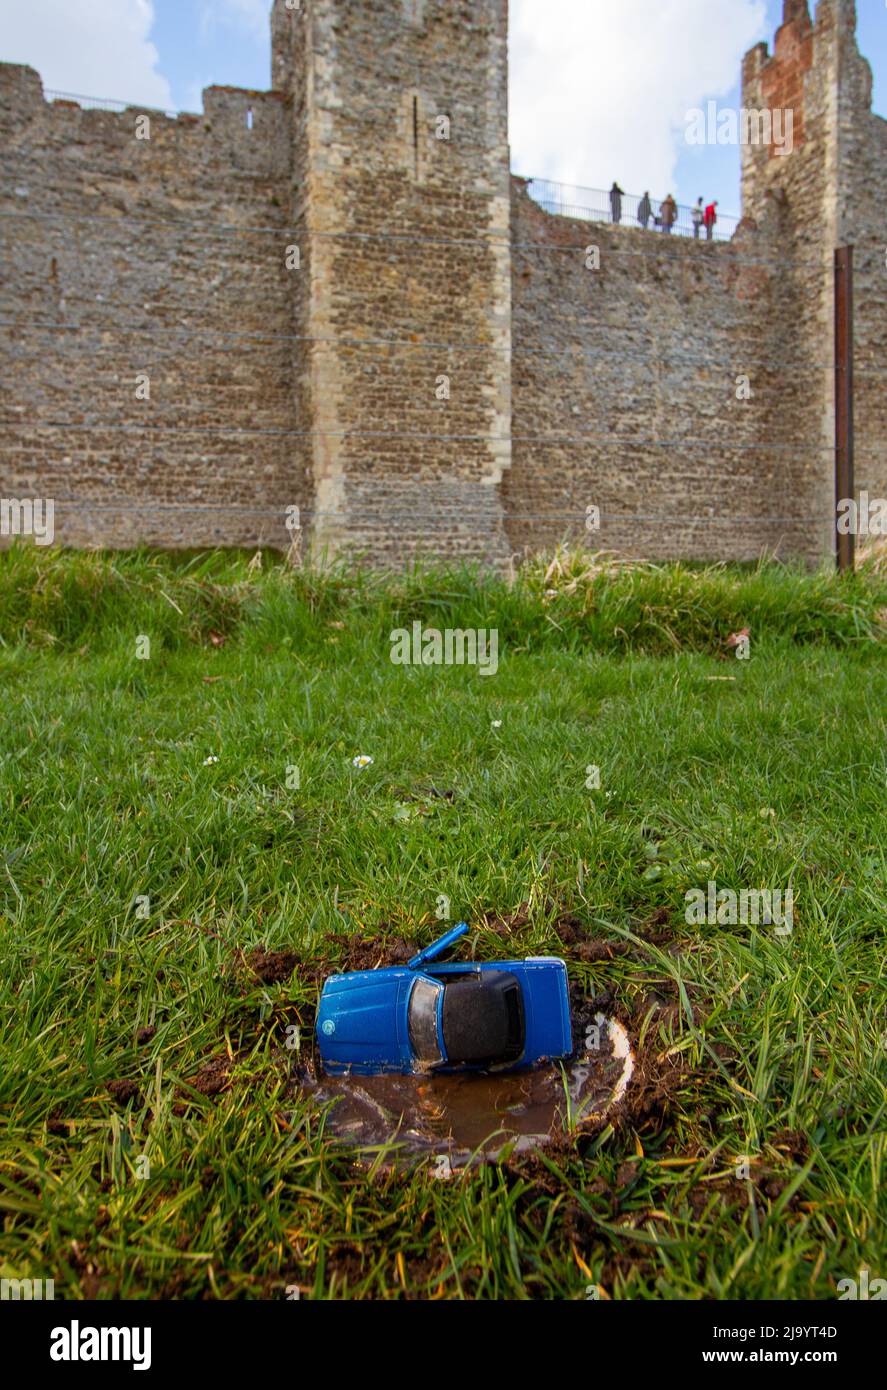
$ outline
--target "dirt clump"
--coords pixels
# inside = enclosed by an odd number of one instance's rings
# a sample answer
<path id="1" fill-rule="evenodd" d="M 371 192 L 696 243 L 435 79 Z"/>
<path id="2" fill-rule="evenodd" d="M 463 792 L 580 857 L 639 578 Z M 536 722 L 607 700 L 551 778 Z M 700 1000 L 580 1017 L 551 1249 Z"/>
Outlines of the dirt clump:
<path id="1" fill-rule="evenodd" d="M 258 946 L 245 956 L 244 963 L 257 979 L 267 984 L 287 982 L 300 962 L 300 958 L 297 953 L 290 951 L 266 951 Z"/>
<path id="2" fill-rule="evenodd" d="M 229 1086 L 233 1061 L 225 1053 L 206 1061 L 188 1083 L 190 1087 L 207 1097 L 211 1097 L 219 1094 Z"/>
<path id="3" fill-rule="evenodd" d="M 132 1101 L 134 1109 L 140 1109 L 144 1104 L 144 1100 L 140 1092 L 138 1083 L 129 1079 L 115 1079 L 106 1083 L 106 1089 L 113 1100 L 122 1107 Z"/>

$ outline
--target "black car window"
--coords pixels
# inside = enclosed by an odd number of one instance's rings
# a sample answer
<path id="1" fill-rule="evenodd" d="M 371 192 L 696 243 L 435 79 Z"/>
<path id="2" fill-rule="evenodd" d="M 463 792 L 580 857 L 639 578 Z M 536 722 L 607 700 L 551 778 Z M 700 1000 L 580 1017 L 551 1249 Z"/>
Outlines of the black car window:
<path id="1" fill-rule="evenodd" d="M 467 977 L 462 975 L 445 982 L 442 1019 L 444 1044 L 449 1064 L 488 1066 L 516 1061 L 520 1056 L 525 1046 L 525 1021 L 521 988 L 517 977 L 506 971 L 484 970 Z"/>

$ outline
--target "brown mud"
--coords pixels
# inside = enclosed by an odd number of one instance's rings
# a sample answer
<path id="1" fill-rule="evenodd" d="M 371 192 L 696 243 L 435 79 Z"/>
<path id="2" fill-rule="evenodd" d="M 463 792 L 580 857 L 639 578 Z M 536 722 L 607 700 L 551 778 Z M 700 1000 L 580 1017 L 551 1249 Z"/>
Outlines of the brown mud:
<path id="1" fill-rule="evenodd" d="M 452 1169 L 498 1158 L 507 1147 L 511 1153 L 533 1151 L 601 1119 L 623 1097 L 635 1063 L 626 1034 L 620 1023 L 598 1014 L 588 1047 L 581 1046 L 577 1057 L 563 1064 L 542 1066 L 528 1071 L 497 1074 L 426 1074 L 330 1077 L 322 1073 L 302 1079 L 301 1092 L 329 1109 L 326 1120 L 327 1133 L 356 1150 L 367 1163 L 380 1158 L 385 1166 L 407 1166 L 431 1155 L 437 1159 L 437 1173 L 446 1177 Z"/>

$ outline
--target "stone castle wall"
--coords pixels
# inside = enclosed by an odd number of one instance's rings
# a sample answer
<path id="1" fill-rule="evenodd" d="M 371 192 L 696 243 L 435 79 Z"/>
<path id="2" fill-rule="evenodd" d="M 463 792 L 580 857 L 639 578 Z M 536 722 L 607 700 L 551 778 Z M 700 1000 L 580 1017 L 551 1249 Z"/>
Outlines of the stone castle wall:
<path id="1" fill-rule="evenodd" d="M 315 496 L 314 539 L 319 546 L 350 547 L 393 562 L 418 551 L 500 560 L 507 554 L 499 485 L 510 456 L 510 346 L 509 185 L 507 137 L 507 41 L 505 5 L 456 0 L 443 4 L 404 0 L 350 6 L 338 0 L 315 0 L 308 15 L 277 8 L 274 35 L 274 78 L 300 108 L 310 81 L 309 109 L 297 118 L 296 139 L 303 143 L 307 194 L 300 233 L 309 245 L 312 341 L 309 348 Z"/>
<path id="2" fill-rule="evenodd" d="M 887 319 L 883 239 L 887 202 L 887 123 L 871 113 L 871 73 L 856 49 L 853 0 L 821 0 L 813 20 L 805 0 L 788 0 L 772 53 L 760 44 L 743 64 L 743 104 L 793 108 L 795 149 L 786 157 L 767 147 L 743 148 L 743 221 L 731 244 L 701 244 L 634 229 L 581 222 L 544 213 L 508 169 L 506 0 L 303 0 L 299 11 L 274 0 L 271 92 L 207 88 L 202 116 L 96 110 L 45 100 L 36 72 L 0 63 L 0 496 L 54 498 L 58 541 L 76 545 L 288 545 L 294 533 L 323 551 L 354 550 L 386 564 L 420 553 L 503 562 L 509 554 L 572 536 L 633 555 L 750 559 L 769 549 L 817 562 L 833 552 L 833 251 L 849 241 L 857 246 L 857 486 L 887 495 L 887 408 L 882 376 Z M 586 508 L 599 508 L 600 530 L 586 531 Z M 599 268 L 586 268 L 588 247 L 599 248 Z M 744 375 L 752 398 L 736 398 Z M 136 138 L 146 115 L 151 139 Z"/>
<path id="3" fill-rule="evenodd" d="M 164 545 L 251 544 L 263 537 L 286 543 L 285 506 L 306 504 L 304 464 L 286 431 L 293 430 L 293 313 L 290 280 L 284 261 L 291 151 L 284 103 L 279 94 L 208 89 L 203 117 L 150 115 L 149 139 L 137 139 L 137 110 L 119 113 L 45 101 L 36 72 L 6 65 L 2 70 L 0 302 L 2 464 L 1 495 L 54 498 L 58 540 L 67 544 Z"/>
<path id="4" fill-rule="evenodd" d="M 838 234 L 842 243 L 854 246 L 855 376 L 856 490 L 867 491 L 871 497 L 887 498 L 887 233 L 887 120 L 871 112 L 872 76 L 870 67 L 857 50 L 853 32 L 853 6 L 841 11 L 840 88 L 843 98 L 839 112 L 840 185 Z"/>
<path id="5" fill-rule="evenodd" d="M 701 559 L 752 559 L 764 549 L 803 550 L 805 536 L 783 487 L 786 451 L 794 443 L 782 420 L 784 362 L 789 339 L 781 268 L 767 235 L 742 228 L 731 243 L 705 244 L 624 227 L 596 226 L 544 213 L 516 180 L 513 207 L 513 366 L 514 454 L 504 489 L 515 549 L 584 535 L 587 506 L 600 509 L 600 529 L 586 539 L 605 548 L 656 558 L 686 554 Z M 586 269 L 586 248 L 599 249 L 600 269 Z M 747 376 L 752 398 L 737 397 L 737 380 Z"/>
<path id="6" fill-rule="evenodd" d="M 785 0 L 785 21 L 777 34 L 772 55 L 763 44 L 747 55 L 743 72 L 744 100 L 750 106 L 791 108 L 795 114 L 795 147 L 790 157 L 777 157 L 771 149 L 748 147 L 743 151 L 743 205 L 769 224 L 785 258 L 786 286 L 792 306 L 792 367 L 786 364 L 784 395 L 787 417 L 798 437 L 810 438 L 817 430 L 819 449 L 787 460 L 786 484 L 804 511 L 823 519 L 817 525 L 818 549 L 831 551 L 834 496 L 834 248 L 854 245 L 856 489 L 887 497 L 887 410 L 883 372 L 887 342 L 887 291 L 884 255 L 887 208 L 887 122 L 871 112 L 871 71 L 855 45 L 856 7 L 852 0 L 820 0 L 813 20 L 805 0 Z"/>

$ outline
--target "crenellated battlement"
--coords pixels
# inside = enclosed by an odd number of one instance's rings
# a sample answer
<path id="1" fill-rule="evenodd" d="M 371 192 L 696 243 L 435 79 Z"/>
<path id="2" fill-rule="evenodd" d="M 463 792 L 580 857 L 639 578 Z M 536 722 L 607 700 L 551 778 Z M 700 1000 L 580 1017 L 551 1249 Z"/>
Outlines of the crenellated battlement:
<path id="1" fill-rule="evenodd" d="M 545 213 L 508 169 L 506 0 L 274 1 L 270 91 L 208 86 L 199 114 L 47 101 L 36 70 L 0 63 L 0 350 L 4 388 L 0 419 L 0 496 L 52 496 L 59 540 L 74 545 L 308 544 L 397 564 L 416 551 L 503 563 L 512 551 L 582 536 L 589 509 L 602 512 L 593 543 L 640 555 L 751 559 L 764 548 L 820 560 L 833 543 L 832 256 L 837 245 L 857 245 L 857 478 L 872 496 L 887 495 L 887 413 L 875 371 L 887 353 L 887 304 L 882 265 L 887 209 L 887 122 L 871 113 L 871 71 L 857 49 L 853 0 L 788 0 L 772 48 L 760 43 L 743 60 L 743 106 L 756 115 L 791 112 L 791 141 L 762 138 L 742 143 L 743 221 L 730 244 L 688 243 L 631 225 L 603 226 Z"/>

